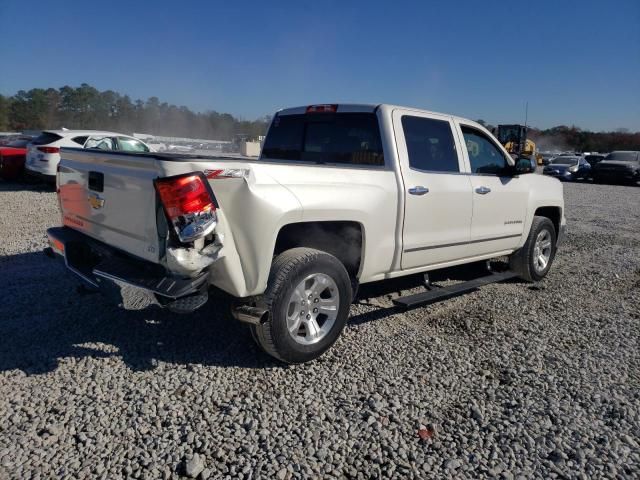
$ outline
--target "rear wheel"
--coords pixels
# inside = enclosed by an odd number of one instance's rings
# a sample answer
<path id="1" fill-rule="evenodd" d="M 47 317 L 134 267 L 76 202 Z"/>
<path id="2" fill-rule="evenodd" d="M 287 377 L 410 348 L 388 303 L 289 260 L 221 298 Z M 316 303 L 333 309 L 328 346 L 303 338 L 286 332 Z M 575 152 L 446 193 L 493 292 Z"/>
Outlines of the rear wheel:
<path id="1" fill-rule="evenodd" d="M 262 349 L 271 355 L 287 363 L 300 363 L 310 361 L 322 355 L 338 338 L 347 321 L 352 297 L 351 281 L 343 264 L 335 257 L 325 252 L 308 248 L 296 248 L 287 251 L 278 256 L 273 263 L 263 301 L 270 314 L 268 321 L 263 324 L 252 326 L 252 335 Z"/>
<path id="2" fill-rule="evenodd" d="M 554 225 L 548 217 L 535 216 L 533 220 L 529 234 L 525 243 L 521 249 L 510 256 L 510 267 L 515 272 L 523 279 L 530 282 L 534 282 L 542 280 L 547 274 L 555 257 L 556 249 L 556 239 L 557 237 Z"/>

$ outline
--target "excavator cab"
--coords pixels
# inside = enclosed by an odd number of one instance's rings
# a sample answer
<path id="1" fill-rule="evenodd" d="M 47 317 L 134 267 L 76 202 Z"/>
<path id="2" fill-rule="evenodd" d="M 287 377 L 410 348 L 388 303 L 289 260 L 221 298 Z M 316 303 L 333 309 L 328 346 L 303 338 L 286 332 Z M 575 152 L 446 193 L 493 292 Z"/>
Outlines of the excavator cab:
<path id="1" fill-rule="evenodd" d="M 526 144 L 527 140 L 527 127 L 521 125 L 515 124 L 513 125 L 499 125 L 497 135 L 499 142 L 504 145 L 508 152 L 515 155 L 524 154 L 527 146 Z"/>
<path id="2" fill-rule="evenodd" d="M 529 159 L 539 165 L 542 165 L 542 156 L 537 152 L 535 143 L 527 137 L 528 130 L 526 126 L 515 124 L 510 125 L 499 125 L 497 131 L 497 137 L 499 141 L 515 159 L 524 157 Z"/>

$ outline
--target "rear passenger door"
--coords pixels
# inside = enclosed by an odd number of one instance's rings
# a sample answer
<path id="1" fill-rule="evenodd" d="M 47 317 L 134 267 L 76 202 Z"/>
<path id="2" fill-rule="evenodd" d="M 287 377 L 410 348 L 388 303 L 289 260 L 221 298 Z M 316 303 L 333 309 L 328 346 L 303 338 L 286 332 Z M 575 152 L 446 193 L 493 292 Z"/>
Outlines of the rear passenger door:
<path id="1" fill-rule="evenodd" d="M 469 240 L 472 210 L 471 186 L 469 176 L 462 173 L 464 169 L 459 140 L 454 133 L 454 124 L 449 116 L 398 109 L 393 114 L 394 130 L 396 134 L 401 173 L 404 183 L 405 206 L 403 230 L 403 247 L 401 265 L 403 270 L 435 265 L 468 257 L 466 247 Z"/>

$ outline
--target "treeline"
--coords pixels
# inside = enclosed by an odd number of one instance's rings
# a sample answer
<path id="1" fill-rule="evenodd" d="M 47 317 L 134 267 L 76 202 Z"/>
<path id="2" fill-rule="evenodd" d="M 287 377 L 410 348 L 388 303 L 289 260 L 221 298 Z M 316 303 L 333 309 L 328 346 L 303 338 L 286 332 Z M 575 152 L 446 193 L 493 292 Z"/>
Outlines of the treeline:
<path id="1" fill-rule="evenodd" d="M 559 126 L 545 130 L 540 130 L 534 129 L 530 130 L 530 137 L 536 144 L 538 150 L 551 150 L 587 152 L 610 152 L 616 150 L 640 150 L 640 132 L 629 132 L 624 130 L 612 132 L 592 132 L 582 130 L 576 127 Z"/>
<path id="2" fill-rule="evenodd" d="M 156 96 L 145 100 L 133 100 L 127 95 L 122 95 L 111 90 L 100 91 L 86 83 L 77 88 L 66 86 L 58 89 L 52 88 L 45 89 L 37 88 L 26 91 L 22 90 L 10 97 L 0 95 L 0 131 L 14 131 L 67 128 L 72 129 L 93 129 L 110 130 L 130 134 L 134 132 L 150 133 L 155 135 L 223 140 L 231 140 L 237 134 L 243 134 L 253 138 L 265 134 L 269 121 L 268 116 L 254 121 L 247 121 L 238 119 L 229 114 L 212 111 L 201 113 L 194 112 L 186 107 L 173 105 L 160 101 Z"/>
<path id="3" fill-rule="evenodd" d="M 610 152 L 616 150 L 640 150 L 640 132 L 630 132 L 626 129 L 619 129 L 614 132 L 594 132 L 583 130 L 575 126 L 558 126 L 543 130 L 532 127 L 528 127 L 528 137 L 535 142 L 538 151 L 565 151 L 588 152 Z M 497 127 L 482 120 L 476 120 L 491 131 Z"/>
<path id="4" fill-rule="evenodd" d="M 77 88 L 66 86 L 59 88 L 22 90 L 10 97 L 0 95 L 0 131 L 14 131 L 67 128 L 72 129 L 95 129 L 112 130 L 124 133 L 142 132 L 165 136 L 226 140 L 231 140 L 236 134 L 243 134 L 253 138 L 266 133 L 270 118 L 266 117 L 252 121 L 240 120 L 228 114 L 211 111 L 200 113 L 191 111 L 188 107 L 172 105 L 153 97 L 146 100 L 133 100 L 128 96 L 110 90 L 100 91 L 86 83 Z M 590 132 L 574 126 L 558 126 L 547 130 L 530 128 L 529 137 L 536 142 L 539 150 L 567 150 L 608 152 L 614 150 L 640 150 L 640 132 L 630 132 L 623 130 L 612 132 Z M 491 129 L 491 125 L 479 121 Z"/>

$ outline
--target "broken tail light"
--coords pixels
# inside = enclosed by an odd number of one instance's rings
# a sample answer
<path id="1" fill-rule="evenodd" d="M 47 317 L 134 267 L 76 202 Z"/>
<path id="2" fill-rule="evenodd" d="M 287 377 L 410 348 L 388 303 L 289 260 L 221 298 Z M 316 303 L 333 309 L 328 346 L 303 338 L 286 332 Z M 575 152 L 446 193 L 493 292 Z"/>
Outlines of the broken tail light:
<path id="1" fill-rule="evenodd" d="M 202 173 L 198 172 L 155 180 L 154 184 L 167 217 L 174 228 L 181 242 L 190 242 L 211 233 L 217 224 L 217 220 L 215 199 L 206 179 Z"/>

